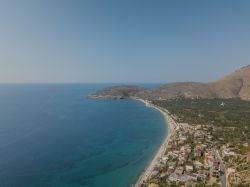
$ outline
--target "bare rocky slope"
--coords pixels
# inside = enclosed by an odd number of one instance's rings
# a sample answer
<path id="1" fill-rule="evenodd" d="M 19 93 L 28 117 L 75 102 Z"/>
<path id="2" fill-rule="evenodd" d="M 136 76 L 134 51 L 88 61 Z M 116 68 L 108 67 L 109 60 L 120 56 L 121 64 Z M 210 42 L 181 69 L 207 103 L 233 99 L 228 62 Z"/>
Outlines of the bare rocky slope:
<path id="1" fill-rule="evenodd" d="M 237 70 L 231 74 L 223 77 L 220 79 L 216 81 L 209 83 L 209 85 L 214 91 L 217 94 L 216 97 L 223 98 L 233 98 L 237 97 L 242 99 L 245 100 L 250 100 L 250 65 Z"/>
<path id="2" fill-rule="evenodd" d="M 250 100 L 250 65 L 239 69 L 234 72 L 215 81 L 207 83 L 191 82 L 172 83 L 161 85 L 160 87 L 153 89 L 144 89 L 139 87 L 133 86 L 122 86 L 106 88 L 97 92 L 89 96 L 92 98 L 112 98 L 116 99 L 123 98 L 135 97 L 147 99 L 157 99 L 161 100 L 165 99 L 188 98 L 239 98 L 245 100 Z"/>

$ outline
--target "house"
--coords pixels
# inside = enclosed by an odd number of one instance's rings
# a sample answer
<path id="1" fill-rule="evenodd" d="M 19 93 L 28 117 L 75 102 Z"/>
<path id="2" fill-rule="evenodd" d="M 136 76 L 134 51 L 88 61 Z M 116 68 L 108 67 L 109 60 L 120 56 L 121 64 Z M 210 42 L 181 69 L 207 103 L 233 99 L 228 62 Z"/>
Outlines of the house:
<path id="1" fill-rule="evenodd" d="M 210 139 L 210 142 L 213 138 L 213 136 L 209 135 L 207 137 L 209 141 Z"/>
<path id="2" fill-rule="evenodd" d="M 171 166 L 174 167 L 176 166 L 176 162 L 169 162 L 167 163 L 170 168 Z"/>
<path id="3" fill-rule="evenodd" d="M 223 107 L 225 106 L 225 103 L 223 102 L 219 105 Z"/>
<path id="4" fill-rule="evenodd" d="M 184 174 L 180 176 L 179 179 L 180 182 L 184 182 L 188 181 L 189 178 L 188 177 L 186 174 Z"/>
<path id="5" fill-rule="evenodd" d="M 167 173 L 168 175 L 174 172 L 174 170 L 175 170 L 173 166 L 170 166 L 167 171 Z"/>
<path id="6" fill-rule="evenodd" d="M 178 164 L 181 165 L 185 163 L 186 161 L 185 157 L 181 156 L 179 158 Z"/>
<path id="7" fill-rule="evenodd" d="M 201 176 L 202 178 L 202 176 L 206 177 L 209 176 L 210 172 L 209 174 L 209 171 L 204 170 L 200 170 L 199 172 L 199 176 Z"/>
<path id="8" fill-rule="evenodd" d="M 174 182 L 179 181 L 179 176 L 175 173 L 174 173 L 170 174 L 170 176 L 168 178 L 169 181 Z"/>
<path id="9" fill-rule="evenodd" d="M 235 169 L 233 168 L 228 168 L 227 171 L 228 175 L 232 173 L 235 173 Z"/>
<path id="10" fill-rule="evenodd" d="M 207 176 L 209 175 L 209 173 L 207 174 L 199 173 L 197 177 L 197 180 L 200 181 L 205 181 Z"/>
<path id="11" fill-rule="evenodd" d="M 184 170 L 184 168 L 180 166 L 181 167 L 177 167 L 175 171 L 176 174 L 178 175 L 182 175 L 182 174 Z"/>
<path id="12" fill-rule="evenodd" d="M 225 151 L 224 149 L 222 153 L 224 157 L 228 157 L 236 155 L 235 154 L 235 153 L 226 149 Z"/>
<path id="13" fill-rule="evenodd" d="M 185 147 L 183 146 L 182 145 L 180 149 L 181 153 L 185 152 Z"/>
<path id="14" fill-rule="evenodd" d="M 201 129 L 201 125 L 196 125 L 195 130 L 200 130 Z"/>
<path id="15" fill-rule="evenodd" d="M 194 156 L 197 157 L 201 157 L 202 156 L 202 152 L 204 149 L 204 147 L 200 144 L 199 144 L 195 146 L 194 151 Z"/>
<path id="16" fill-rule="evenodd" d="M 167 176 L 167 172 L 163 172 L 162 174 L 161 172 L 160 178 L 163 178 Z"/>
<path id="17" fill-rule="evenodd" d="M 186 165 L 185 168 L 187 172 L 192 172 L 194 168 L 192 168 L 194 167 L 190 165 Z"/>
<path id="18" fill-rule="evenodd" d="M 186 149 L 188 153 L 191 153 L 192 151 L 190 147 L 186 147 L 188 148 Z"/>
<path id="19" fill-rule="evenodd" d="M 205 156 L 204 161 L 205 167 L 212 167 L 214 159 L 214 156 L 210 153 L 205 153 Z"/>
<path id="20" fill-rule="evenodd" d="M 151 176 L 155 176 L 159 174 L 159 171 L 155 170 L 153 172 L 152 170 Z"/>
<path id="21" fill-rule="evenodd" d="M 179 137 L 180 143 L 184 143 L 187 139 L 187 137 L 183 135 L 180 135 Z"/>
<path id="22" fill-rule="evenodd" d="M 161 158 L 162 162 L 165 163 L 167 162 L 168 158 L 168 156 L 164 156 L 162 157 Z"/>
<path id="23" fill-rule="evenodd" d="M 245 147 L 249 147 L 249 146 L 248 142 L 247 142 L 242 145 Z"/>
<path id="24" fill-rule="evenodd" d="M 197 174 L 189 173 L 187 174 L 186 174 L 188 178 L 188 179 L 196 181 L 198 180 L 198 175 Z"/>
<path id="25" fill-rule="evenodd" d="M 198 161 L 194 161 L 193 163 L 194 165 L 197 169 L 201 169 L 203 166 L 203 164 L 202 163 Z"/>
<path id="26" fill-rule="evenodd" d="M 202 151 L 200 149 L 196 149 L 195 151 L 194 149 L 194 156 L 197 157 L 201 157 L 202 155 Z"/>

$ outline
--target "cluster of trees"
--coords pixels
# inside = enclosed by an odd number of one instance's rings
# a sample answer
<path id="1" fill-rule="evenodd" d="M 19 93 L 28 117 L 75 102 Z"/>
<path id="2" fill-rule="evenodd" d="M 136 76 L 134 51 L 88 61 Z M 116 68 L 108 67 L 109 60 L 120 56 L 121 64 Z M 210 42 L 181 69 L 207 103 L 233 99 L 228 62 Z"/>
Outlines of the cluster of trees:
<path id="1" fill-rule="evenodd" d="M 171 113 L 177 116 L 179 122 L 184 122 L 192 124 L 197 124 L 214 125 L 218 127 L 222 127 L 221 130 L 214 134 L 216 136 L 222 136 L 226 138 L 233 138 L 237 139 L 242 140 L 250 139 L 250 101 L 245 101 L 238 99 L 176 99 L 174 100 L 155 100 L 151 102 L 156 105 L 160 106 L 167 109 Z"/>

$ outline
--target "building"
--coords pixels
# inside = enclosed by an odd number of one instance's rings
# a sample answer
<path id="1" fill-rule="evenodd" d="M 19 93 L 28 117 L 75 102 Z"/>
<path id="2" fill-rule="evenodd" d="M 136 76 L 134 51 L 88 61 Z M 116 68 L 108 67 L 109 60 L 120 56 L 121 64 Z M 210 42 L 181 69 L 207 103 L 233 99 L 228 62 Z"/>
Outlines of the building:
<path id="1" fill-rule="evenodd" d="M 179 181 L 179 177 L 176 173 L 172 173 L 172 175 L 171 173 L 168 179 L 170 180 L 168 181 L 175 182 Z"/>
<path id="2" fill-rule="evenodd" d="M 192 168 L 194 167 L 190 165 L 186 165 L 185 168 L 187 172 L 192 172 L 194 168 Z"/>

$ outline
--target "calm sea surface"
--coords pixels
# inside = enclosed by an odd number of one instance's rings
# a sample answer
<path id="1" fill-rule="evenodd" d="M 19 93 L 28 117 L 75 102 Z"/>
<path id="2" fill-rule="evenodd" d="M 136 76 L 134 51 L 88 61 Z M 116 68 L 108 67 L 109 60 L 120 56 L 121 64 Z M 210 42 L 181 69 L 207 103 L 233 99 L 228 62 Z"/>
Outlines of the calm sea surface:
<path id="1" fill-rule="evenodd" d="M 158 148 L 165 137 L 166 127 L 162 114 L 155 109 L 149 108 L 139 101 L 127 100 L 90 100 L 83 98 L 88 94 L 108 85 L 80 84 L 41 84 L 37 85 L 27 84 L 21 84 L 19 85 L 0 85 L 0 187 L 127 187 L 135 181 Z"/>

